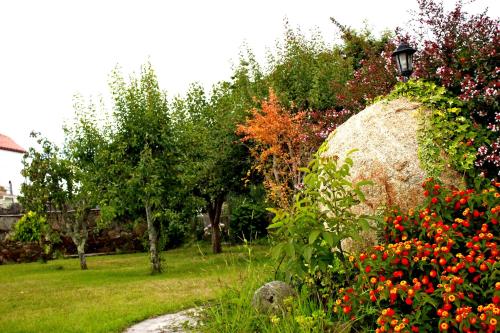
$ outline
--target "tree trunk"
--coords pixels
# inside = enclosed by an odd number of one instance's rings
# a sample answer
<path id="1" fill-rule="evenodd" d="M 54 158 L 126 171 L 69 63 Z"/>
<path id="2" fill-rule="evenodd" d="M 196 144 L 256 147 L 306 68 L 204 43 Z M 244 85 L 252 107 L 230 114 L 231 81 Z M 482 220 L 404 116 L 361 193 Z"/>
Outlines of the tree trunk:
<path id="1" fill-rule="evenodd" d="M 85 247 L 85 240 L 81 240 L 77 245 L 77 249 L 78 255 L 80 262 L 80 266 L 82 270 L 86 270 L 88 269 L 86 261 L 86 257 L 84 249 Z"/>
<path id="2" fill-rule="evenodd" d="M 147 202 L 145 205 L 147 224 L 148 233 L 149 239 L 150 255 L 151 269 L 153 274 L 161 273 L 161 263 L 159 254 L 158 243 L 158 233 L 154 224 L 152 216 L 151 207 Z"/>
<path id="3" fill-rule="evenodd" d="M 222 196 L 217 196 L 214 203 L 209 203 L 208 207 L 208 211 L 211 225 L 212 237 L 211 236 L 212 244 L 212 250 L 214 254 L 222 253 L 221 239 L 220 220 L 222 209 L 222 205 L 224 201 Z"/>
<path id="4" fill-rule="evenodd" d="M 88 209 L 84 209 L 83 211 L 79 212 L 74 212 L 72 216 L 69 214 L 67 209 L 64 209 L 62 215 L 61 213 L 61 218 L 65 225 L 66 231 L 70 236 L 77 249 L 81 270 L 88 270 L 86 259 L 85 250 L 85 246 L 88 236 L 87 222 L 89 211 Z"/>

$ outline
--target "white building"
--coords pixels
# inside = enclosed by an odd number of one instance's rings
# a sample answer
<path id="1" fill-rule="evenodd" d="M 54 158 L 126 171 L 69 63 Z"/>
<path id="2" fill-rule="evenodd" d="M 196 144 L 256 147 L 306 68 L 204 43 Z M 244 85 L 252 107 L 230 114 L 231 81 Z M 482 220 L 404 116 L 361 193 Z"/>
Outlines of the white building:
<path id="1" fill-rule="evenodd" d="M 6 193 L 0 193 L 0 201 L 0 205 L 9 204 L 14 201 L 16 196 L 19 194 L 23 178 L 21 174 L 22 167 L 22 161 L 23 155 L 26 151 L 7 136 L 0 133 L 0 191 L 3 192 L 1 189 L 3 187 Z"/>

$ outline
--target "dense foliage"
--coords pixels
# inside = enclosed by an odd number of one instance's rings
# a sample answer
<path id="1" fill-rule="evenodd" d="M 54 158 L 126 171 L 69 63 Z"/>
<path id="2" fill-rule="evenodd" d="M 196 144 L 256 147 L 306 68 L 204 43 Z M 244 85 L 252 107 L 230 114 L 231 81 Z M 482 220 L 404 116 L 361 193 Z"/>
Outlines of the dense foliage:
<path id="1" fill-rule="evenodd" d="M 440 177 L 445 169 L 450 167 L 464 175 L 466 180 L 473 185 L 478 185 L 482 182 L 489 183 L 483 177 L 479 177 L 474 164 L 476 160 L 476 150 L 475 146 L 485 144 L 489 140 L 484 128 L 475 125 L 468 115 L 468 110 L 462 101 L 443 87 L 429 82 L 411 80 L 405 84 L 399 83 L 395 88 L 386 98 L 391 99 L 401 97 L 405 97 L 411 100 L 415 100 L 423 104 L 423 108 L 418 115 L 421 122 L 418 135 L 419 147 L 419 159 L 422 166 L 429 176 Z"/>
<path id="2" fill-rule="evenodd" d="M 452 10 L 447 13 L 442 3 L 430 0 L 418 0 L 419 10 L 413 27 L 418 33 L 409 34 L 408 38 L 419 50 L 415 56 L 415 77 L 420 78 L 434 82 L 445 87 L 462 101 L 474 123 L 487 131 L 485 135 L 486 141 L 474 145 L 477 149 L 477 159 L 474 165 L 489 178 L 494 178 L 500 176 L 500 143 L 499 139 L 500 107 L 498 96 L 498 79 L 500 54 L 499 19 L 487 17 L 486 12 L 476 15 L 470 15 L 464 10 L 462 1 L 458 1 Z"/>
<path id="3" fill-rule="evenodd" d="M 160 89 L 155 73 L 149 64 L 142 68 L 140 77 L 132 77 L 128 83 L 118 72 L 114 73 L 111 87 L 114 99 L 114 110 L 113 117 L 115 129 L 107 149 L 108 157 L 108 163 L 106 171 L 110 177 L 106 178 L 108 187 L 113 193 L 114 205 L 124 211 L 130 210 L 141 209 L 143 218 L 147 224 L 148 238 L 152 272 L 157 273 L 161 272 L 160 250 L 161 230 L 168 226 L 169 221 L 176 216 L 176 212 L 172 209 L 178 199 L 177 187 L 179 183 L 177 178 L 179 157 L 173 133 L 173 127 L 165 93 Z"/>
<path id="4" fill-rule="evenodd" d="M 54 216 L 59 227 L 65 235 L 71 237 L 77 249 L 82 269 L 87 269 L 85 254 L 85 247 L 88 236 L 88 216 L 91 208 L 95 206 L 93 191 L 93 173 L 84 165 L 71 160 L 67 153 L 63 152 L 54 144 L 36 133 L 31 134 L 37 141 L 39 148 L 31 147 L 22 160 L 24 165 L 22 173 L 28 182 L 22 184 L 21 190 L 22 194 L 19 199 L 25 209 L 35 212 L 41 217 L 46 217 L 49 213 Z"/>
<path id="5" fill-rule="evenodd" d="M 314 153 L 330 133 L 364 105 L 368 100 L 388 91 L 389 84 L 381 90 L 377 88 L 387 81 L 389 76 L 395 81 L 394 68 L 386 73 L 384 79 L 373 77 L 374 81 L 366 82 L 362 85 L 350 83 L 359 80 L 354 70 L 370 59 L 379 59 L 375 56 L 386 45 L 388 38 L 387 34 L 377 39 L 367 32 L 359 33 L 338 24 L 342 31 L 343 44 L 327 48 L 320 35 L 315 34 L 309 39 L 287 27 L 283 43 L 278 43 L 276 54 L 272 54 L 268 66 L 270 71 L 262 78 L 269 88 L 269 96 L 254 96 L 259 99 L 259 104 L 251 109 L 245 123 L 238 125 L 238 132 L 242 137 L 242 141 L 248 145 L 254 162 L 251 170 L 264 176 L 264 184 L 268 192 L 268 199 L 273 206 L 286 207 L 290 206 L 293 196 L 302 185 L 304 174 L 300 169 L 308 164 Z M 364 91 L 353 91 L 362 86 Z M 369 82 L 378 84 L 370 87 Z M 357 104 L 357 109 L 351 106 Z M 370 97 L 366 97 L 369 90 Z"/>
<path id="6" fill-rule="evenodd" d="M 228 200 L 229 196 L 240 194 L 245 191 L 243 187 L 243 180 L 249 167 L 248 151 L 239 140 L 235 132 L 237 123 L 243 119 L 245 112 L 253 103 L 247 83 L 247 76 L 245 67 L 241 67 L 232 82 L 222 82 L 213 88 L 212 94 L 208 96 L 200 86 L 193 85 L 184 98 L 177 98 L 174 102 L 174 114 L 176 126 L 177 143 L 183 152 L 180 168 L 181 172 L 180 177 L 186 192 L 187 197 L 197 202 L 199 210 L 209 215 L 213 252 L 218 253 L 222 251 L 221 238 L 221 220 L 223 204 Z"/>
<path id="7" fill-rule="evenodd" d="M 271 214 L 266 210 L 267 205 L 265 201 L 265 190 L 263 186 L 251 185 L 248 192 L 238 196 L 233 196 L 229 202 L 230 213 L 229 224 L 229 236 L 231 241 L 235 243 L 239 243 L 247 241 L 251 242 L 260 238 L 267 236 L 268 232 L 267 228 L 271 219 Z"/>

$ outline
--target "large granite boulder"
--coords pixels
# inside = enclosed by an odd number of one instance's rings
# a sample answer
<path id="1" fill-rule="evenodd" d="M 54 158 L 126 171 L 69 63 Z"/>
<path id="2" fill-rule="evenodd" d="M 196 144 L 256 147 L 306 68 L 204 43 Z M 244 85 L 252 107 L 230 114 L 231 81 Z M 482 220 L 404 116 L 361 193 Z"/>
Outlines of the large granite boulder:
<path id="1" fill-rule="evenodd" d="M 291 286 L 284 282 L 280 281 L 274 281 L 267 283 L 255 291 L 252 301 L 252 305 L 258 312 L 265 313 L 271 313 L 278 314 L 284 311 L 284 300 L 289 297 L 293 297 L 296 296 L 296 292 Z"/>
<path id="2" fill-rule="evenodd" d="M 372 214 L 382 207 L 398 206 L 404 210 L 414 207 L 423 201 L 421 184 L 427 177 L 426 172 L 421 168 L 418 156 L 418 144 L 417 139 L 419 128 L 419 124 L 427 112 L 420 103 L 402 98 L 390 101 L 384 100 L 372 105 L 352 117 L 333 132 L 327 140 L 328 147 L 325 156 L 336 156 L 342 161 L 350 150 L 355 149 L 359 150 L 350 156 L 353 160 L 354 164 L 351 170 L 351 180 L 356 181 L 368 179 L 374 182 L 374 186 L 367 186 L 362 189 L 366 195 L 366 201 L 355 207 L 355 213 L 362 214 Z M 462 177 L 452 170 L 446 170 L 441 178 L 445 183 L 459 188 L 463 182 Z M 367 244 L 373 243 L 375 238 L 373 233 L 367 237 Z"/>

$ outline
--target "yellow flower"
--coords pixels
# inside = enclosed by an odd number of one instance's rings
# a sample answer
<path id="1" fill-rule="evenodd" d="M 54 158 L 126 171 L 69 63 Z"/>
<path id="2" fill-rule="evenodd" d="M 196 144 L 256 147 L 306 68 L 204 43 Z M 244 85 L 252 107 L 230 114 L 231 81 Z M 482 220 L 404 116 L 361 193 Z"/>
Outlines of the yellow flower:
<path id="1" fill-rule="evenodd" d="M 280 318 L 278 316 L 274 315 L 270 318 L 271 323 L 274 325 L 278 324 L 280 320 Z"/>

